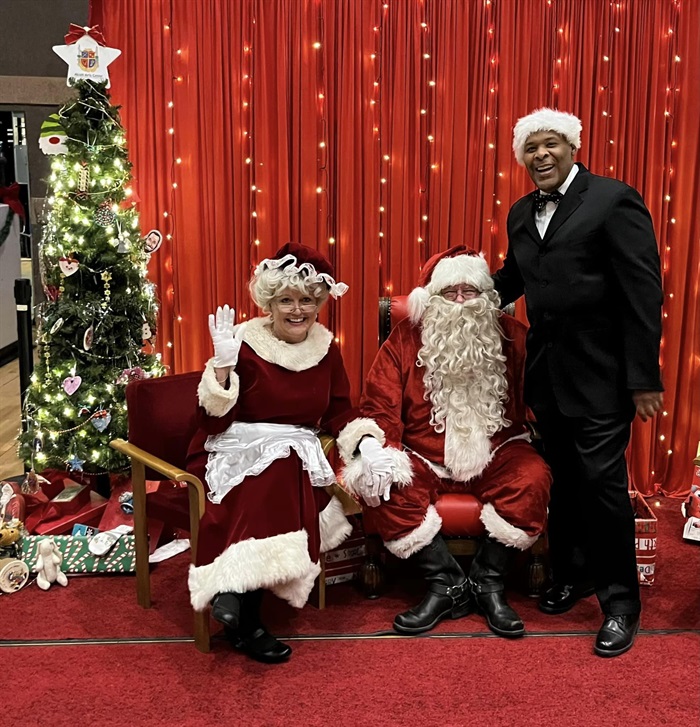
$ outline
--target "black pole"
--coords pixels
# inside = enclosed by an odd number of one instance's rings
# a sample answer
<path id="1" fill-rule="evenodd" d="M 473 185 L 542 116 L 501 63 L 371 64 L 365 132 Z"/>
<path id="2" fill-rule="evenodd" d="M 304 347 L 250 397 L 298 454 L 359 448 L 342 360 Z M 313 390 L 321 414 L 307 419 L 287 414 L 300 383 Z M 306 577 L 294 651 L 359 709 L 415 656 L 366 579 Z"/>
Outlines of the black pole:
<path id="1" fill-rule="evenodd" d="M 14 292 L 16 304 L 17 317 L 20 393 L 23 411 L 26 396 L 30 383 L 33 367 L 32 322 L 31 299 L 31 282 L 27 279 L 15 279 Z M 23 428 L 26 432 L 27 424 L 23 416 Z"/>

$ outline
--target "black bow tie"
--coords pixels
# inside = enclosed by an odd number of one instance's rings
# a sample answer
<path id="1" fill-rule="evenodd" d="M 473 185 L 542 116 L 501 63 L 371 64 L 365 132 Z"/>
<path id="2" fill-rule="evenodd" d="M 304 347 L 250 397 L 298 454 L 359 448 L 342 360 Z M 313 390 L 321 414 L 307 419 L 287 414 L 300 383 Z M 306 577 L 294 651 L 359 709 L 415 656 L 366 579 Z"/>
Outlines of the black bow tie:
<path id="1" fill-rule="evenodd" d="M 558 204 L 563 197 L 561 193 L 557 191 L 550 194 L 534 193 L 534 203 L 536 212 L 541 213 L 545 208 L 547 202 L 551 202 Z"/>

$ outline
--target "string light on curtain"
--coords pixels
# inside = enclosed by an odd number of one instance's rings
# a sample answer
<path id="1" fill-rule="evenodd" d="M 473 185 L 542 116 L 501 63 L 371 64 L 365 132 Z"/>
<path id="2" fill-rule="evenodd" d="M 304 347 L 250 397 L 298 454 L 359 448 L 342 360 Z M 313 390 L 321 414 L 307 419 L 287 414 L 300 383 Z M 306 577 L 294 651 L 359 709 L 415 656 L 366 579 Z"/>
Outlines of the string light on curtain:
<path id="1" fill-rule="evenodd" d="M 370 95 L 369 104 L 374 113 L 373 120 L 379 155 L 379 238 L 379 296 L 391 295 L 392 285 L 390 281 L 386 281 L 384 273 L 385 268 L 383 264 L 388 244 L 386 237 L 388 217 L 386 213 L 389 191 L 388 176 L 390 169 L 391 155 L 385 151 L 383 143 L 384 134 L 380 132 L 381 124 L 381 77 L 384 21 L 389 10 L 389 4 L 383 3 L 379 16 L 379 20 L 373 27 L 375 45 L 374 50 L 370 55 L 375 75 Z"/>
<path id="2" fill-rule="evenodd" d="M 428 13 L 427 2 L 420 0 L 420 10 L 419 53 L 424 62 L 420 64 L 419 85 L 419 103 L 420 107 L 419 128 L 420 139 L 425 141 L 420 146 L 421 156 L 419 167 L 421 176 L 418 187 L 418 208 L 420 217 L 418 225 L 419 233 L 416 241 L 420 246 L 421 269 L 423 264 L 429 256 L 428 227 L 428 206 L 429 192 L 432 176 L 438 169 L 438 165 L 432 161 L 434 157 L 433 152 L 435 138 L 432 129 L 434 121 L 434 105 L 433 101 L 435 84 L 434 77 L 434 69 L 430 47 L 430 29 L 427 21 Z"/>
<path id="3" fill-rule="evenodd" d="M 678 80 L 679 66 L 682 60 L 678 54 L 677 28 L 679 23 L 680 3 L 674 0 L 670 7 L 671 17 L 669 26 L 661 32 L 663 42 L 667 44 L 667 63 L 668 77 L 666 82 L 664 115 L 666 123 L 666 132 L 664 153 L 667 172 L 663 177 L 663 218 L 666 223 L 662 225 L 661 242 L 662 285 L 665 295 L 662 311 L 664 328 L 668 325 L 673 303 L 673 293 L 670 289 L 671 285 L 671 277 L 669 273 L 671 248 L 677 220 L 672 210 L 675 154 L 676 143 L 674 124 L 678 94 Z M 657 417 L 654 421 L 654 426 L 658 435 L 658 447 L 653 451 L 652 476 L 660 470 L 659 480 L 663 480 L 667 473 L 673 451 L 667 444 L 669 434 L 663 431 L 668 425 L 668 411 L 664 409 L 662 417 Z M 663 370 L 665 353 L 665 336 L 661 337 L 660 362 Z M 654 483 L 659 488 L 661 483 Z M 660 455 L 663 461 L 657 460 Z"/>
<path id="4" fill-rule="evenodd" d="M 251 131 L 254 125 L 254 84 L 255 70 L 254 61 L 255 57 L 253 52 L 256 24 L 255 13 L 253 9 L 250 14 L 250 21 L 248 29 L 248 40 L 243 42 L 241 69 L 242 75 L 240 89 L 242 111 L 241 116 L 242 123 L 241 146 L 246 168 L 246 174 L 245 178 L 249 189 L 249 244 L 251 265 L 255 268 L 259 262 L 260 254 L 260 240 L 258 234 L 258 217 L 257 204 L 260 191 L 256 181 L 256 166 L 255 145 L 253 135 Z M 247 296 L 245 304 L 249 311 L 252 304 Z M 248 312 L 242 312 L 241 317 L 244 321 L 248 316 Z"/>
<path id="5" fill-rule="evenodd" d="M 485 0 L 486 12 L 486 56 L 490 59 L 487 72 L 487 82 L 488 94 L 486 100 L 486 113 L 484 117 L 484 137 L 487 141 L 487 165 L 490 169 L 495 163 L 495 154 L 496 120 L 498 116 L 497 84 L 498 80 L 498 58 L 496 47 L 494 20 L 492 15 L 493 7 L 490 0 Z M 491 239 L 489 247 L 493 250 L 497 249 L 498 231 L 498 207 L 501 203 L 498 199 L 499 188 L 498 177 L 494 180 L 493 188 L 492 203 L 489 216 L 486 221 L 490 225 L 489 229 Z M 502 260 L 504 256 L 502 252 L 498 257 Z"/>

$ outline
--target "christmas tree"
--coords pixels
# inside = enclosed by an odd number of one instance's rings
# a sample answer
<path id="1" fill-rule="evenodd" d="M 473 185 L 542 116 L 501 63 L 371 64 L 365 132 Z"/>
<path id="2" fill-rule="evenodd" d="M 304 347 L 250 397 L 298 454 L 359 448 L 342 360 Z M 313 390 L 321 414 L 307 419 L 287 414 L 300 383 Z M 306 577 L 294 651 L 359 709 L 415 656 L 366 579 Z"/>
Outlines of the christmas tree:
<path id="1" fill-rule="evenodd" d="M 40 250 L 42 279 L 47 300 L 40 308 L 38 333 L 39 357 L 25 401 L 24 414 L 26 429 L 20 436 L 20 455 L 33 470 L 53 467 L 88 473 L 116 472 L 126 466 L 125 458 L 107 445 L 114 437 L 127 437 L 125 389 L 130 380 L 161 375 L 164 369 L 153 349 L 157 309 L 155 286 L 147 281 L 147 263 L 161 236 L 155 231 L 143 241 L 130 187 L 131 168 L 117 106 L 111 105 L 105 83 L 79 79 L 73 83 L 78 96 L 64 105 L 41 132 L 45 142 L 59 140 L 59 148 L 54 150 L 47 192 L 47 218 Z"/>

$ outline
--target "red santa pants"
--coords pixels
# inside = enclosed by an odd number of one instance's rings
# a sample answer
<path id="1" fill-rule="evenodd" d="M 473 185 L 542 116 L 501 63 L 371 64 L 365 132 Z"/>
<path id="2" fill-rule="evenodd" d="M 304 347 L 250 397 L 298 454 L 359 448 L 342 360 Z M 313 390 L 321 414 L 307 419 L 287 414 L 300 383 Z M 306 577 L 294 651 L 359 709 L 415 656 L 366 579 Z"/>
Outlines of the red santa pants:
<path id="1" fill-rule="evenodd" d="M 430 505 L 434 504 L 439 494 L 447 492 L 463 492 L 472 494 L 484 504 L 491 504 L 499 518 L 528 536 L 536 538 L 545 528 L 551 476 L 549 468 L 532 446 L 526 440 L 511 440 L 497 449 L 491 461 L 480 476 L 466 483 L 441 478 L 421 459 L 409 452 L 414 473 L 412 484 L 404 487 L 392 486 L 390 499 L 373 508 L 363 505 L 363 515 L 367 532 L 377 532 L 385 542 L 397 540 L 411 534 L 422 524 Z"/>

